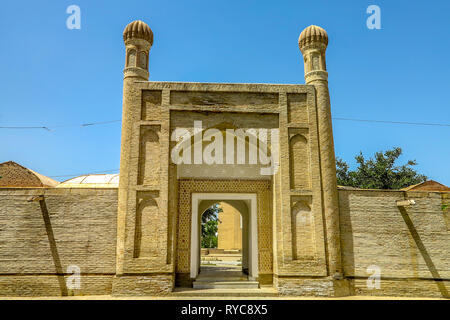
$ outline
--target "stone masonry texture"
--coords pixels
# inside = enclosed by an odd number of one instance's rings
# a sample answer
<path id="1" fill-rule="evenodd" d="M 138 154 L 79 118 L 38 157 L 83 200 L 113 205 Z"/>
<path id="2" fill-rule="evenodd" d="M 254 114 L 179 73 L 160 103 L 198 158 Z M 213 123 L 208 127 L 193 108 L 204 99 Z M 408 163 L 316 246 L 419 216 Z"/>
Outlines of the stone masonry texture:
<path id="1" fill-rule="evenodd" d="M 73 294 L 82 295 L 107 294 L 111 292 L 112 279 L 116 271 L 115 259 L 116 241 L 117 189 L 55 189 L 32 188 L 28 189 L 0 189 L 0 295 L 20 296 L 25 295 L 66 295 Z M 81 288 L 71 292 L 64 284 L 71 273 L 69 266 L 78 266 L 81 274 Z M 31 200 L 42 195 L 43 200 L 35 201 Z"/>
<path id="2" fill-rule="evenodd" d="M 5 188 L 0 190 L 0 296 L 13 296 L 107 295 L 112 293 L 112 284 L 116 271 L 115 259 L 116 237 L 117 189 L 51 189 L 35 188 L 23 189 Z M 450 200 L 450 193 L 361 190 L 339 190 L 340 210 L 340 224 L 344 275 L 350 284 L 351 294 L 383 296 L 416 296 L 445 297 L 450 289 L 450 223 L 448 213 L 442 210 L 442 205 Z M 307 295 L 330 296 L 339 288 L 338 283 L 318 278 L 301 278 L 275 277 L 274 284 L 282 295 Z M 171 291 L 173 279 L 169 276 L 163 274 L 154 276 L 121 277 L 121 281 L 116 281 L 120 294 L 145 294 L 148 287 L 153 285 L 159 288 L 156 294 L 165 295 Z M 70 274 L 66 268 L 73 264 L 81 269 L 81 289 L 64 289 L 64 284 Z M 366 269 L 370 266 L 379 266 L 381 273 L 380 289 L 369 289 L 366 282 L 370 274 Z M 29 200 L 44 195 L 54 239 L 52 244 L 39 202 Z M 416 205 L 409 207 L 403 213 L 396 205 L 396 200 L 415 199 Z"/>

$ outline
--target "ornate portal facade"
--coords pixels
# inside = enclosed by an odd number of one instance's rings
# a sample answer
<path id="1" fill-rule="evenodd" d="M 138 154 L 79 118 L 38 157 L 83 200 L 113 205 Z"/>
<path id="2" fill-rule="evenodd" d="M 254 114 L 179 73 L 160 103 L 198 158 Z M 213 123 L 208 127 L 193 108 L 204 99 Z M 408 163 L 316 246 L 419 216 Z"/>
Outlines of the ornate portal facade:
<path id="1" fill-rule="evenodd" d="M 89 295 L 101 294 L 124 295 L 160 295 L 177 294 L 177 288 L 193 288 L 205 286 L 200 263 L 200 216 L 213 203 L 226 203 L 240 212 L 242 221 L 242 268 L 249 287 L 271 288 L 273 295 L 317 295 L 321 296 L 378 295 L 448 296 L 450 273 L 450 214 L 441 209 L 450 197 L 450 192 L 433 192 L 342 189 L 337 187 L 333 137 L 325 53 L 328 43 L 327 33 L 320 27 L 310 26 L 301 33 L 299 43 L 306 81 L 305 85 L 149 82 L 149 57 L 154 35 L 148 25 L 141 21 L 134 21 L 126 27 L 123 35 L 126 51 L 124 78 L 120 177 L 118 190 L 105 185 L 99 188 L 27 188 L 0 188 L 0 220 L 5 226 L 0 235 L 0 295 Z M 67 283 L 74 265 L 79 269 L 80 286 L 72 288 Z M 369 281 L 377 271 L 381 286 L 370 287 Z M 413 197 L 417 206 L 408 206 Z"/>
<path id="2" fill-rule="evenodd" d="M 217 193 L 217 200 L 227 200 L 225 194 L 254 194 L 256 198 L 256 227 L 248 223 L 250 237 L 257 237 L 257 245 L 250 245 L 249 257 L 256 257 L 249 263 L 258 267 L 250 268 L 250 277 L 262 284 L 281 283 L 286 278 L 322 277 L 321 281 L 331 288 L 337 288 L 346 294 L 346 285 L 342 275 L 339 229 L 339 209 L 325 55 L 328 39 L 326 32 L 318 26 L 310 26 L 300 35 L 299 43 L 305 65 L 306 85 L 232 84 L 149 82 L 148 59 L 153 40 L 153 34 L 149 27 L 141 21 L 135 21 L 125 28 L 126 61 L 124 83 L 122 143 L 119 194 L 117 270 L 116 282 L 135 282 L 134 275 L 146 274 L 149 280 L 155 274 L 158 287 L 163 277 L 170 288 L 175 284 L 188 285 L 196 279 L 197 271 L 191 271 L 194 258 L 194 250 L 199 250 L 196 238 L 191 236 L 195 228 L 192 197 L 196 194 Z M 263 164 L 234 161 L 239 152 L 239 142 L 243 141 L 245 159 L 250 160 L 254 151 L 261 149 L 262 139 L 252 139 L 251 132 L 271 131 L 271 140 L 266 142 L 274 170 L 268 174 L 261 174 Z M 217 157 L 208 163 L 204 154 L 208 145 L 219 140 L 205 137 L 210 130 L 220 135 L 239 130 L 249 135 L 240 140 L 238 134 L 233 135 L 220 150 L 227 161 Z M 180 162 L 173 159 L 177 130 L 191 133 L 182 154 L 183 159 L 194 159 L 193 163 Z M 197 149 L 200 140 L 200 159 L 196 162 Z M 147 290 L 154 291 L 148 279 Z"/>

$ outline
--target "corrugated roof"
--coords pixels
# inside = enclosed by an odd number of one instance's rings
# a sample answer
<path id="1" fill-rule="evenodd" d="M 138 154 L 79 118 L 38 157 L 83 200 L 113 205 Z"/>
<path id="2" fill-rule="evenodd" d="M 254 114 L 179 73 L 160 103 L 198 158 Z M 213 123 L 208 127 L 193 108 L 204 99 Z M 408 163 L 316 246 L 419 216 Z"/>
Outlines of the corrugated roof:
<path id="1" fill-rule="evenodd" d="M 119 180 L 119 174 L 88 174 L 80 176 L 61 182 L 57 187 L 60 188 L 118 188 Z"/>

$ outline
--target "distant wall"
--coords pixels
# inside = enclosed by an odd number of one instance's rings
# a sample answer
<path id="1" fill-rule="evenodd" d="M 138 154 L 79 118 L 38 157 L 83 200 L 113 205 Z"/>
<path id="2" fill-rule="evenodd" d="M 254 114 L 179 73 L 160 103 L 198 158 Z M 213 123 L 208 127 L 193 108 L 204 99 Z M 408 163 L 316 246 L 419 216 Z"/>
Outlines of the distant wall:
<path id="1" fill-rule="evenodd" d="M 450 193 L 359 190 L 339 190 L 340 206 L 340 219 L 342 250 L 345 276 L 350 277 L 355 294 L 365 295 L 446 296 L 450 290 L 450 213 L 442 208 L 442 203 L 450 203 Z M 367 271 L 368 266 L 379 266 L 381 273 L 381 288 L 371 290 L 366 286 L 367 279 L 372 273 Z M 412 199 L 417 203 L 407 207 L 397 207 L 396 200 Z"/>
<path id="2" fill-rule="evenodd" d="M 227 203 L 223 202 L 219 204 L 223 211 L 218 214 L 219 221 L 218 228 L 218 243 L 217 248 L 227 250 L 242 250 L 242 237 L 243 227 L 241 217 L 241 213 L 233 206 Z M 248 215 L 248 208 L 246 208 L 245 203 L 241 202 L 240 204 L 243 206 L 242 210 L 246 210 L 246 212 L 242 213 Z"/>
<path id="3" fill-rule="evenodd" d="M 59 295 L 110 294 L 115 267 L 117 200 L 117 189 L 54 189 L 34 188 L 26 189 L 2 188 L 0 192 L 0 295 L 6 296 L 41 295 Z M 66 268 L 73 265 L 78 266 L 81 272 L 81 289 L 72 290 L 67 288 L 66 281 L 71 274 Z M 27 200 L 43 194 L 43 200 L 31 202 Z"/>

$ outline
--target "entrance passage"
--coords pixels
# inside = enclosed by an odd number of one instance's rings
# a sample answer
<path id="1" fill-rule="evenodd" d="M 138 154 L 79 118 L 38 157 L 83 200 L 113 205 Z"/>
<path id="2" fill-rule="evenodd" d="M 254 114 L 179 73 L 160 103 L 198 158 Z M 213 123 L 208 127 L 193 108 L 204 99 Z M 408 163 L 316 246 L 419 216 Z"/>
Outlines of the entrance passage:
<path id="1" fill-rule="evenodd" d="M 248 269 L 248 280 L 257 280 L 259 284 L 264 286 L 272 284 L 273 267 L 272 226 L 272 206 L 271 197 L 273 191 L 270 187 L 270 181 L 266 180 L 208 180 L 180 179 L 178 187 L 178 214 L 176 228 L 177 235 L 176 256 L 176 287 L 192 287 L 194 282 L 201 273 L 201 256 L 200 251 L 201 216 L 206 209 L 218 203 L 228 204 L 239 201 L 245 203 L 249 223 L 244 219 L 245 215 L 240 213 L 245 211 L 237 208 L 242 219 L 242 253 L 241 266 L 236 266 L 242 269 Z M 220 238 L 217 243 L 220 249 Z M 248 236 L 243 235 L 248 231 Z M 231 267 L 229 264 L 224 267 Z"/>
<path id="2" fill-rule="evenodd" d="M 217 202 L 205 210 L 201 216 L 201 251 L 200 274 L 204 266 L 230 267 L 234 267 L 248 274 L 248 232 L 247 228 L 248 222 L 248 205 L 242 200 L 232 200 L 228 202 Z M 202 212 L 204 207 L 214 200 L 203 200 L 199 205 L 199 212 Z"/>
<path id="3" fill-rule="evenodd" d="M 256 194 L 192 193 L 191 255 L 191 279 L 195 279 L 193 284 L 194 288 L 258 288 L 257 278 L 258 274 L 257 215 Z"/>
<path id="4" fill-rule="evenodd" d="M 217 195 L 208 194 L 207 197 L 202 196 L 199 200 L 197 206 L 200 225 L 199 230 L 200 258 L 197 276 L 192 286 L 197 289 L 242 289 L 259 288 L 259 283 L 253 280 L 255 276 L 249 276 L 249 267 L 251 263 L 250 249 L 252 244 L 250 227 L 252 200 L 253 195 L 226 195 L 222 194 L 217 199 L 208 199 Z"/>

